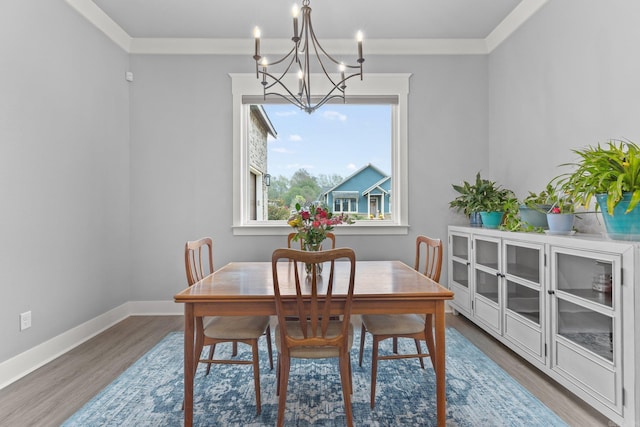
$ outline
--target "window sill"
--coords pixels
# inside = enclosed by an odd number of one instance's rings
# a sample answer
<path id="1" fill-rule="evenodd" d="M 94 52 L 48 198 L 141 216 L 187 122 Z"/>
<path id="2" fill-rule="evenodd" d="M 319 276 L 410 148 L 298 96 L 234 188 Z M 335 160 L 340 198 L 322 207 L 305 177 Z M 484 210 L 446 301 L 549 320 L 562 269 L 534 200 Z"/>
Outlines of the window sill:
<path id="1" fill-rule="evenodd" d="M 348 225 L 339 225 L 334 228 L 333 232 L 337 235 L 407 235 L 409 227 L 408 225 L 395 224 L 389 221 L 381 220 L 377 221 L 358 222 Z M 249 224 L 232 227 L 234 235 L 249 236 L 279 235 L 285 236 L 294 230 L 285 221 L 272 224 L 265 222 L 257 222 Z"/>

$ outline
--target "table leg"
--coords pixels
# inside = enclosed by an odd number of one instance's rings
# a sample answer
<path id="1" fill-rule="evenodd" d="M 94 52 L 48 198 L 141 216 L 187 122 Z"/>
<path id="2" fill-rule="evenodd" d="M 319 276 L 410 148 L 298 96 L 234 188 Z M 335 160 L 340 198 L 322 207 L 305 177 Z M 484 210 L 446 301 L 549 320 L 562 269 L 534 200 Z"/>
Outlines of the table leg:
<path id="1" fill-rule="evenodd" d="M 435 371 L 436 379 L 437 417 L 437 425 L 444 427 L 446 424 L 446 393 L 445 370 L 445 328 L 444 301 L 436 301 L 435 326 L 435 337 L 436 359 L 436 367 Z"/>
<path id="2" fill-rule="evenodd" d="M 194 308 L 192 303 L 186 303 L 184 316 L 185 320 L 184 345 L 184 427 L 191 427 L 193 423 L 193 398 L 194 376 Z"/>

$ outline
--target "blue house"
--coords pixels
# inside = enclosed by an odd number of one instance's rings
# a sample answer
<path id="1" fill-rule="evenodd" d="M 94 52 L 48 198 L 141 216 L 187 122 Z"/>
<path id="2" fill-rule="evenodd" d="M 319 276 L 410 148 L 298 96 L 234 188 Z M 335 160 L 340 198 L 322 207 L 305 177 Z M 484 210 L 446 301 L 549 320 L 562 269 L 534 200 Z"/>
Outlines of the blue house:
<path id="1" fill-rule="evenodd" d="M 372 164 L 367 164 L 335 186 L 325 191 L 320 195 L 320 199 L 330 207 L 334 213 L 341 213 L 358 214 L 376 218 L 384 217 L 389 218 L 390 213 L 391 181 L 391 177 Z"/>

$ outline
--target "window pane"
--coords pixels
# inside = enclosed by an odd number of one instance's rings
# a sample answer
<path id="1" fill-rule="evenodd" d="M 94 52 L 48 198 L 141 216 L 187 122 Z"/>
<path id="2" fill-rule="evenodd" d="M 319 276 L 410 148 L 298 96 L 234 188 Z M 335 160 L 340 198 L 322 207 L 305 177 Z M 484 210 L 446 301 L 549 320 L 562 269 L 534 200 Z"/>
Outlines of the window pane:
<path id="1" fill-rule="evenodd" d="M 261 199 L 268 207 L 268 220 L 286 220 L 297 203 L 322 202 L 337 212 L 346 212 L 357 220 L 392 219 L 391 198 L 392 170 L 391 162 L 392 138 L 392 105 L 326 105 L 312 114 L 308 114 L 289 104 L 263 104 L 251 106 L 250 128 L 248 133 L 250 137 L 249 154 L 250 168 L 270 175 L 270 186 L 262 186 L 263 194 L 256 196 L 257 204 Z"/>

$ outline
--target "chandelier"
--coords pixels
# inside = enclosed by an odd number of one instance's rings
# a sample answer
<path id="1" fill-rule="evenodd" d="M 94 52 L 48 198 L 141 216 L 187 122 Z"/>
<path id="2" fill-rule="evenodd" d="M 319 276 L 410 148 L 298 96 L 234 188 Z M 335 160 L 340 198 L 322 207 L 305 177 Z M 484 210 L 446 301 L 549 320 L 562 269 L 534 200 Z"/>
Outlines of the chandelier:
<path id="1" fill-rule="evenodd" d="M 356 37 L 358 54 L 357 65 L 348 65 L 336 60 L 323 49 L 316 37 L 311 21 L 311 9 L 309 5 L 310 0 L 303 0 L 301 10 L 295 4 L 292 11 L 293 17 L 293 46 L 289 52 L 279 60 L 271 62 L 260 55 L 260 31 L 258 27 L 254 28 L 255 47 L 256 77 L 262 80 L 264 99 L 271 95 L 279 96 L 310 114 L 317 109 L 332 99 L 340 99 L 345 102 L 346 81 L 351 78 L 359 76 L 362 81 L 362 65 L 364 61 L 362 50 L 362 31 L 358 32 Z M 319 66 L 327 80 L 330 88 L 324 96 L 314 96 L 311 91 L 312 57 L 315 66 Z M 293 89 L 286 86 L 285 82 L 286 76 L 293 73 L 297 74 L 297 88 Z M 338 72 L 332 77 L 327 68 L 333 65 L 337 66 Z M 298 15 L 302 11 L 302 24 L 299 31 Z M 346 75 L 347 70 L 356 70 Z"/>

